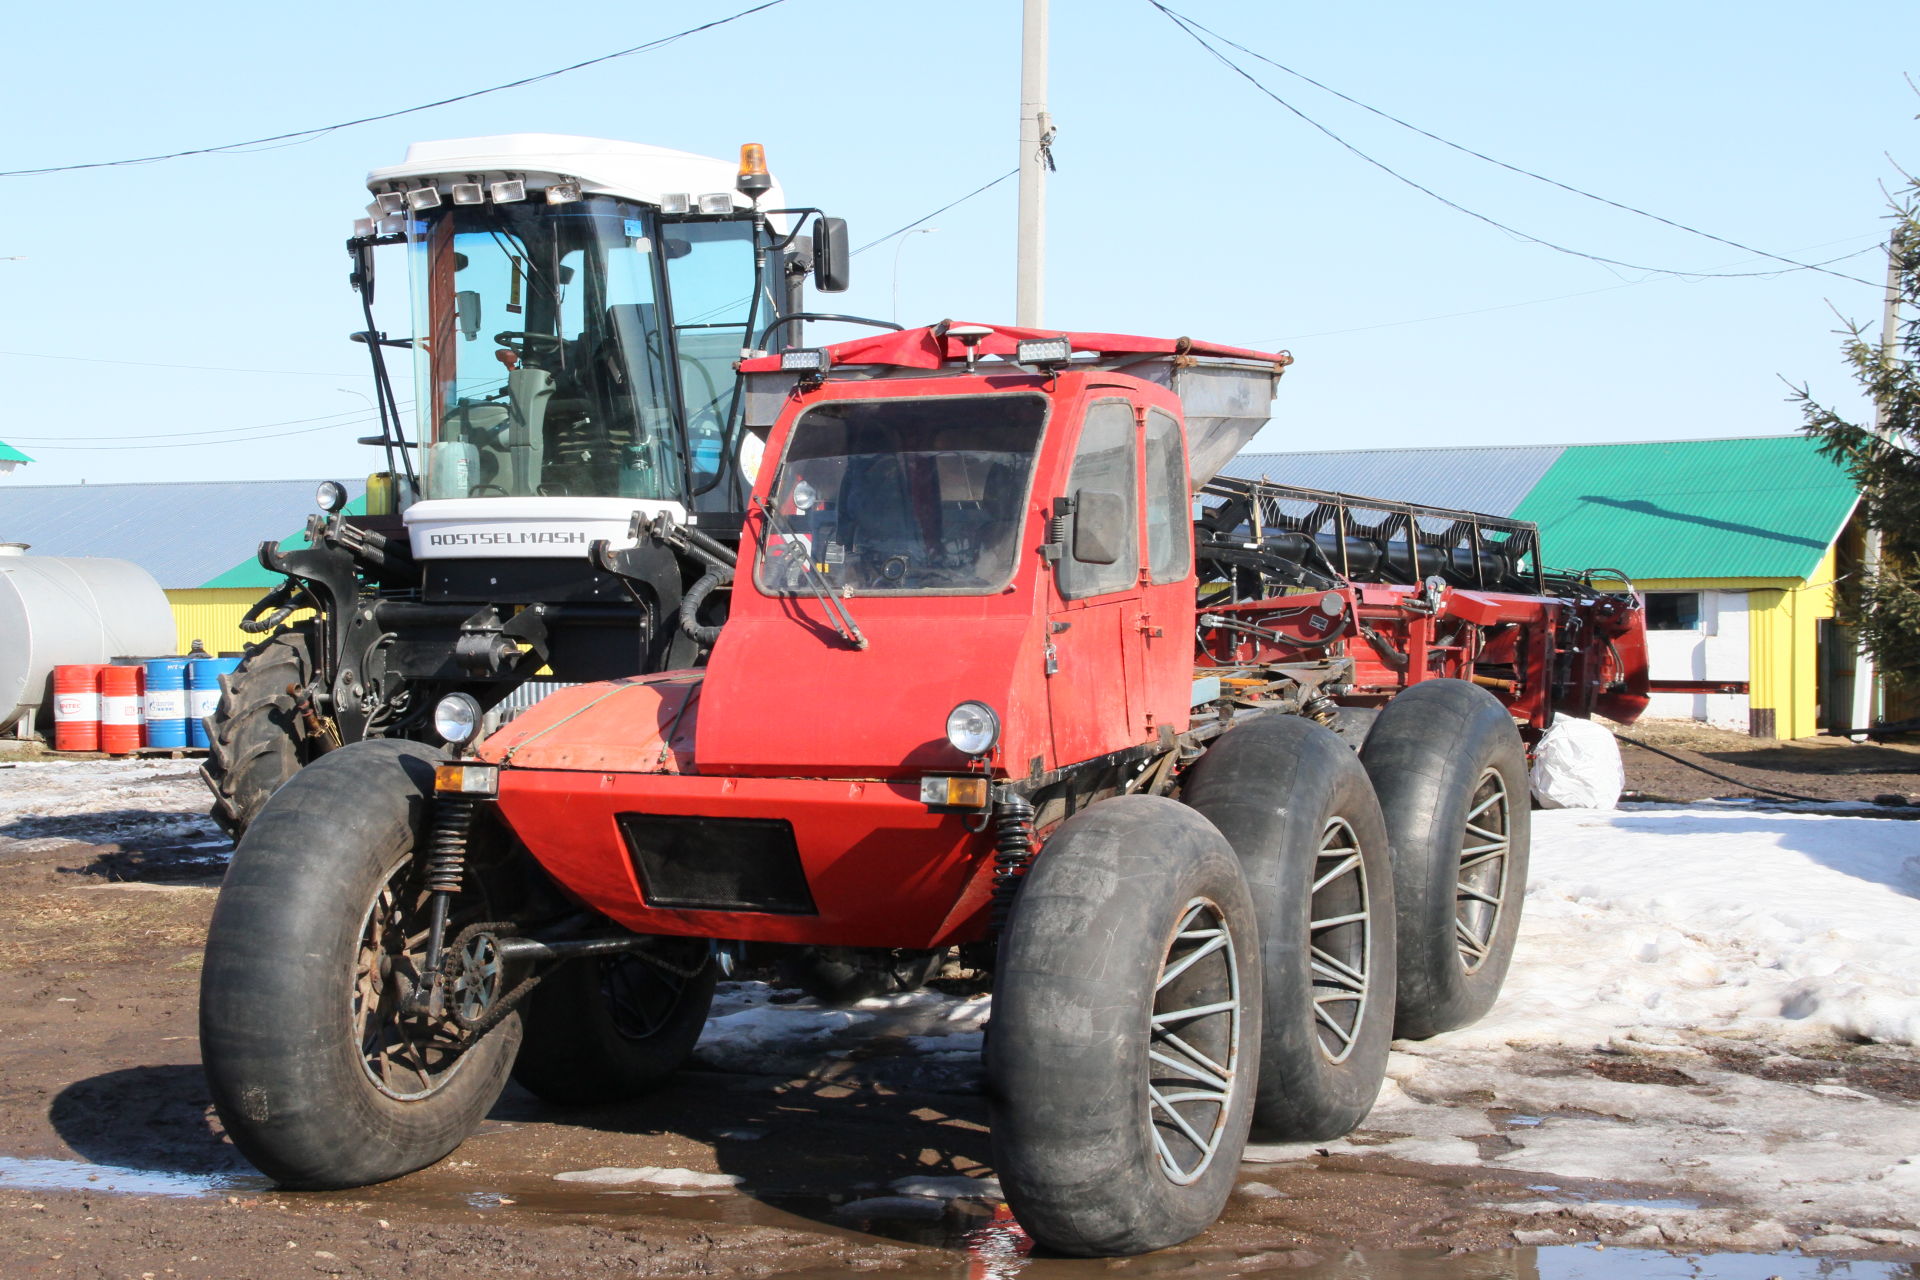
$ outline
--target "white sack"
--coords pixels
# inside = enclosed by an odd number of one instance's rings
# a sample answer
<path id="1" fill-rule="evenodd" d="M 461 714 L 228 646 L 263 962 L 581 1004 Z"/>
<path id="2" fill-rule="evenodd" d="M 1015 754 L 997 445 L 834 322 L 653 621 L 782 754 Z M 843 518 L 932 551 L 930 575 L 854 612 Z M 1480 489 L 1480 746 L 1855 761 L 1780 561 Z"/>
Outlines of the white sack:
<path id="1" fill-rule="evenodd" d="M 1530 775 L 1531 790 L 1543 809 L 1615 809 L 1625 784 L 1624 768 L 1616 739 L 1607 729 L 1589 720 L 1568 716 L 1558 716 L 1539 742 Z"/>

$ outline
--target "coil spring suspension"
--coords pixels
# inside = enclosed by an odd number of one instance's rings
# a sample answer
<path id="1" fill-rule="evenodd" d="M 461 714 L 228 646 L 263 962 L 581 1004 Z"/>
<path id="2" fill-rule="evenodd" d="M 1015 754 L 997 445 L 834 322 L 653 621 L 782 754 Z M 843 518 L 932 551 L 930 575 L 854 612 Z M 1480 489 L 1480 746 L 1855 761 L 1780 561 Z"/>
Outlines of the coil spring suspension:
<path id="1" fill-rule="evenodd" d="M 995 861 L 991 916 L 992 934 L 996 940 L 1003 932 L 1021 882 L 1034 856 L 1036 839 L 1033 822 L 1035 814 L 1034 806 L 1022 796 L 1009 794 L 1000 798 L 995 805 Z"/>
<path id="2" fill-rule="evenodd" d="M 431 893 L 454 894 L 460 891 L 464 878 L 466 857 L 477 802 L 467 797 L 442 797 L 435 800 L 434 824 L 429 852 L 425 865 L 424 888 Z"/>

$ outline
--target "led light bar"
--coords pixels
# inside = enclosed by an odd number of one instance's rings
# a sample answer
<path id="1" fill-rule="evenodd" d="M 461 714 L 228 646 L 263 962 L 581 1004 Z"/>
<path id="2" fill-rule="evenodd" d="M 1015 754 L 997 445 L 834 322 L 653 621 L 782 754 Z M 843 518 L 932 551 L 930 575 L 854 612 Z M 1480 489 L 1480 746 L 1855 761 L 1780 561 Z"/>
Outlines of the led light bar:
<path id="1" fill-rule="evenodd" d="M 824 373 L 829 365 L 829 358 L 825 349 L 794 349 L 783 352 L 781 356 L 781 367 L 782 371 Z"/>
<path id="2" fill-rule="evenodd" d="M 1016 345 L 1016 362 L 1021 364 L 1038 365 L 1053 365 L 1066 363 L 1071 359 L 1072 351 L 1071 341 L 1065 337 L 1021 340 Z"/>
<path id="3" fill-rule="evenodd" d="M 524 201 L 527 197 L 525 180 L 511 179 L 492 183 L 490 189 L 491 198 L 496 203 L 508 203 Z"/>

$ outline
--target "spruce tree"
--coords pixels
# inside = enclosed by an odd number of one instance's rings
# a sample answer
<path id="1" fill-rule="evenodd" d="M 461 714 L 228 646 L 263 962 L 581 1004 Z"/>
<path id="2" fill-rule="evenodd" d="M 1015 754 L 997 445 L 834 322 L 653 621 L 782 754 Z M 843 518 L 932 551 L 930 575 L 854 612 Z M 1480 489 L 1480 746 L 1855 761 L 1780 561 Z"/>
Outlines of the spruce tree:
<path id="1" fill-rule="evenodd" d="M 1804 386 L 1795 391 L 1805 419 L 1802 430 L 1819 442 L 1821 452 L 1846 467 L 1861 492 L 1861 517 L 1880 535 L 1879 562 L 1841 583 L 1840 618 L 1857 626 L 1863 646 L 1887 679 L 1909 687 L 1920 685 L 1920 367 L 1920 314 L 1920 183 L 1917 178 L 1895 200 L 1892 244 L 1893 268 L 1901 316 L 1890 345 L 1881 343 L 1881 324 L 1848 323 L 1843 330 L 1843 358 L 1878 411 L 1878 426 L 1856 424 L 1813 399 Z"/>

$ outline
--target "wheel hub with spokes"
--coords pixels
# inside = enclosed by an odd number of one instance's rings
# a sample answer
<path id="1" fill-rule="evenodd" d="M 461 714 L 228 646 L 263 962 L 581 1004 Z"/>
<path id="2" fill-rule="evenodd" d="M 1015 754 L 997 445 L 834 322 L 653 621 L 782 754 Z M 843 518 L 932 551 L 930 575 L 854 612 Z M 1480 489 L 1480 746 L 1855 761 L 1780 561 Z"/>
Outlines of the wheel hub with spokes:
<path id="1" fill-rule="evenodd" d="M 349 1001 L 350 1026 L 367 1077 L 382 1093 L 401 1101 L 423 1098 L 439 1090 L 461 1066 L 468 1041 L 449 1017 L 418 1010 L 414 997 L 424 983 L 423 965 L 428 933 L 425 894 L 414 882 L 412 862 L 402 862 L 392 871 L 371 902 L 363 922 Z M 472 981 L 454 990 L 454 1000 L 470 1004 L 492 998 L 480 974 L 486 968 L 485 952 L 473 952 L 477 938 L 462 951 L 460 961 L 464 977 L 476 963 Z M 499 955 L 492 951 L 492 982 L 498 983 Z"/>
<path id="2" fill-rule="evenodd" d="M 1483 770 L 1471 795 L 1462 836 L 1456 880 L 1455 940 L 1466 974 L 1474 974 L 1488 959 L 1501 919 L 1506 893 L 1511 836 L 1511 805 L 1505 781 L 1498 769 L 1490 766 Z"/>
<path id="3" fill-rule="evenodd" d="M 1325 826 L 1316 860 L 1309 897 L 1309 941 L 1315 1027 L 1320 1049 L 1330 1063 L 1341 1064 L 1350 1055 L 1363 1020 L 1370 989 L 1371 951 L 1369 889 L 1359 837 L 1343 818 L 1335 817 Z"/>
<path id="4" fill-rule="evenodd" d="M 1240 1083 L 1241 995 L 1234 940 L 1219 906 L 1205 899 L 1194 899 L 1183 907 L 1155 985 L 1148 1048 L 1148 1122 L 1163 1173 L 1178 1185 L 1192 1184 L 1206 1172 L 1228 1132 L 1227 1118 Z"/>

